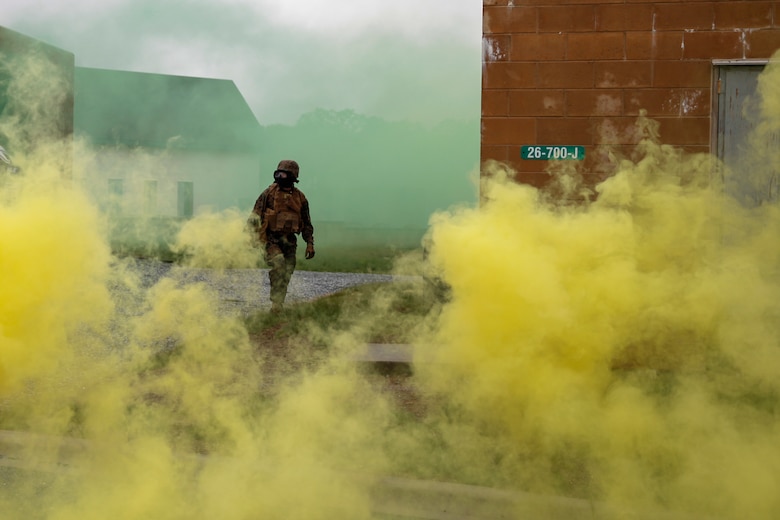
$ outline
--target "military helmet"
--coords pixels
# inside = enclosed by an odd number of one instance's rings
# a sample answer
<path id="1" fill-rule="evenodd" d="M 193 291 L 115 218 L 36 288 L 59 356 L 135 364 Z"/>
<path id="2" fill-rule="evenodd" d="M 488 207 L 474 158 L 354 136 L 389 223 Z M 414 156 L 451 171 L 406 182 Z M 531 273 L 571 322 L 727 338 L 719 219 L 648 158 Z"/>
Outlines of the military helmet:
<path id="1" fill-rule="evenodd" d="M 278 165 L 276 171 L 283 171 L 289 173 L 293 175 L 296 182 L 298 181 L 299 171 L 299 166 L 297 162 L 293 160 L 281 160 Z"/>

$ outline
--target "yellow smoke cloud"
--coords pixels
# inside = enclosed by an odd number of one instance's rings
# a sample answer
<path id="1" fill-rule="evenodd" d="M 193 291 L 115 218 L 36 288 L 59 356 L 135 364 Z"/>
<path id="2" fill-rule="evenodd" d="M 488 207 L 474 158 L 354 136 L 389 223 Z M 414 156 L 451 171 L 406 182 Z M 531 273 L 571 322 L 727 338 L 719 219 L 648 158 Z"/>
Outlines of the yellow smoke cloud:
<path id="1" fill-rule="evenodd" d="M 771 517 L 779 511 L 774 488 L 780 476 L 780 446 L 776 443 L 780 356 L 778 244 L 780 217 L 776 204 L 747 209 L 725 194 L 711 156 L 686 154 L 648 138 L 640 147 L 641 160 L 622 162 L 617 174 L 597 187 L 597 200 L 580 206 L 557 205 L 532 188 L 514 184 L 500 167 L 484 182 L 482 207 L 434 218 L 430 236 L 430 260 L 452 288 L 452 301 L 443 308 L 438 328 L 419 351 L 421 378 L 434 395 L 445 396 L 463 420 L 456 442 L 486 445 L 485 436 L 500 446 L 491 463 L 484 460 L 484 481 L 510 487 L 586 498 L 640 511 L 659 508 L 729 517 Z"/>
<path id="2" fill-rule="evenodd" d="M 366 479 L 355 470 L 370 471 L 382 463 L 382 455 L 372 455 L 373 424 L 388 412 L 353 372 L 340 366 L 292 385 L 271 404 L 263 391 L 258 360 L 241 321 L 218 312 L 217 299 L 204 284 L 182 285 L 168 278 L 145 292 L 122 263 L 111 259 L 98 213 L 78 190 L 59 188 L 38 192 L 21 186 L 36 179 L 33 169 L 19 179 L 15 197 L 6 199 L 0 209 L 2 237 L 2 392 L 0 396 L 0 428 L 25 432 L 26 448 L 17 453 L 26 470 L 6 476 L 6 493 L 0 493 L 0 505 L 10 518 L 93 519 L 182 518 L 366 518 L 370 513 Z M 45 472 L 45 483 L 37 479 L 35 469 Z"/>
<path id="3" fill-rule="evenodd" d="M 757 93 L 758 97 L 760 119 L 755 130 L 755 134 L 750 141 L 753 145 L 751 152 L 760 151 L 760 159 L 765 160 L 763 169 L 776 173 L 780 167 L 780 159 L 775 151 L 780 139 L 780 100 L 776 94 L 777 85 L 780 84 L 780 67 L 778 63 L 780 56 L 780 51 L 773 58 L 759 77 Z"/>
<path id="4" fill-rule="evenodd" d="M 389 409 L 348 365 L 338 364 L 326 371 L 295 379 L 275 395 L 264 387 L 261 362 L 242 322 L 220 310 L 217 296 L 205 285 L 165 279 L 147 291 L 134 273 L 132 262 L 111 256 L 112 223 L 89 187 L 85 171 L 109 173 L 111 154 L 97 155 L 82 143 L 52 141 L 47 121 L 3 119 L 0 131 L 14 143 L 12 157 L 23 173 L 20 177 L 0 172 L 0 509 L 4 518 L 88 519 L 93 518 L 365 518 L 370 515 L 369 478 L 386 460 L 375 448 L 376 425 L 386 422 Z M 211 268 L 254 267 L 260 257 L 245 232 L 246 215 L 228 212 L 200 215 L 182 226 L 172 247 L 192 265 Z M 41 100 L 60 100 L 65 89 L 33 78 L 51 73 L 28 65 L 9 90 L 14 107 L 32 106 L 32 114 Z M 157 164 L 158 158 L 139 154 L 133 171 L 121 171 L 130 180 Z M 147 243 L 154 229 L 141 219 L 128 231 Z M 72 178 L 63 174 L 72 160 L 75 164 Z M 53 88 L 43 94 L 36 84 Z"/>
<path id="5" fill-rule="evenodd" d="M 19 179 L 9 180 L 3 184 L 4 196 L 0 208 L 0 230 L 2 245 L 0 251 L 0 394 L 16 389 L 28 377 L 42 376 L 56 365 L 60 357 L 68 355 L 68 346 L 75 328 L 102 322 L 111 311 L 111 303 L 104 285 L 110 253 L 100 232 L 99 215 L 81 194 L 57 184 L 46 186 L 47 182 L 56 178 L 57 174 L 46 175 L 40 183 Z M 14 192 L 21 194 L 20 198 L 12 198 Z"/>
<path id="6" fill-rule="evenodd" d="M 209 268 L 252 268 L 256 267 L 261 256 L 258 248 L 252 247 L 251 236 L 247 228 L 247 221 L 248 215 L 235 209 L 231 209 L 216 213 L 203 213 L 184 223 L 178 233 L 172 250 L 183 255 L 188 265 Z"/>

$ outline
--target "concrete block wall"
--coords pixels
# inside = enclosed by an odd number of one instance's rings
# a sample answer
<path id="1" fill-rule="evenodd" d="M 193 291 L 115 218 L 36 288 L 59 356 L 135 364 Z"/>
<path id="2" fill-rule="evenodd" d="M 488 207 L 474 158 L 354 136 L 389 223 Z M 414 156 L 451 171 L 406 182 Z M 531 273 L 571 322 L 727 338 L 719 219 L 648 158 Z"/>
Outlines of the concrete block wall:
<path id="1" fill-rule="evenodd" d="M 585 145 L 586 159 L 580 165 L 587 183 L 596 183 L 611 173 L 614 165 L 605 149 L 610 146 L 620 153 L 629 153 L 641 136 L 635 123 L 641 110 L 660 124 L 661 141 L 692 151 L 710 151 L 715 92 L 713 76 L 714 60 L 767 60 L 780 46 L 780 1 L 723 0 L 715 1 L 683 0 L 651 1 L 639 0 L 483 0 L 483 62 L 481 159 L 502 161 L 516 169 L 518 181 L 543 187 L 551 177 L 544 172 L 548 161 L 520 159 L 521 145 Z"/>

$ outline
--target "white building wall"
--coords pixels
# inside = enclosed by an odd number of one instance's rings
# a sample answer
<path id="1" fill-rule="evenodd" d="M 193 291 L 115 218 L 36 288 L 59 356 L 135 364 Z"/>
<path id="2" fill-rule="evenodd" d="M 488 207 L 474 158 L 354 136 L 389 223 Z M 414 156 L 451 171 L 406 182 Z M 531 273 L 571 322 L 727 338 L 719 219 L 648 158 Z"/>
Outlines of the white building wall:
<path id="1" fill-rule="evenodd" d="M 248 212 L 261 190 L 259 154 L 249 154 L 182 151 L 183 150 L 161 151 L 130 150 L 126 148 L 104 148 L 79 161 L 76 167 L 78 177 L 99 206 L 107 212 L 118 213 L 130 217 L 179 217 L 179 182 L 191 182 L 193 187 L 193 215 L 209 211 L 215 212 L 234 207 Z"/>

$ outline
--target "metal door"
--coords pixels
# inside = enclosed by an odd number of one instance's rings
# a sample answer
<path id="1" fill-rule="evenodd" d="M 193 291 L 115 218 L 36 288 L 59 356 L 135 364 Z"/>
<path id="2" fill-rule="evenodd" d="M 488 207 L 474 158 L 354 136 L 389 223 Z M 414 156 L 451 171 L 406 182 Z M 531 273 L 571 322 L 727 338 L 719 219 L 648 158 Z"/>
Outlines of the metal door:
<path id="1" fill-rule="evenodd" d="M 778 199 L 777 172 L 772 169 L 770 157 L 776 154 L 780 141 L 776 132 L 772 133 L 759 131 L 761 119 L 761 101 L 758 89 L 759 76 L 764 70 L 764 64 L 752 64 L 748 65 L 724 65 L 716 67 L 718 104 L 717 133 L 717 156 L 724 162 L 723 176 L 724 186 L 727 193 L 735 197 L 747 206 L 756 206 Z"/>

